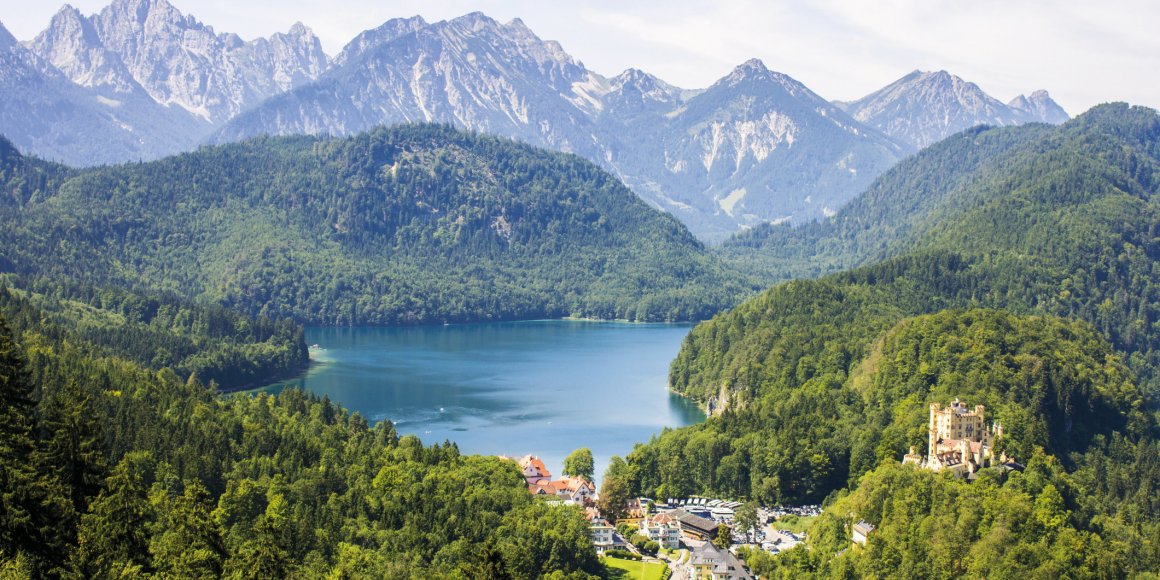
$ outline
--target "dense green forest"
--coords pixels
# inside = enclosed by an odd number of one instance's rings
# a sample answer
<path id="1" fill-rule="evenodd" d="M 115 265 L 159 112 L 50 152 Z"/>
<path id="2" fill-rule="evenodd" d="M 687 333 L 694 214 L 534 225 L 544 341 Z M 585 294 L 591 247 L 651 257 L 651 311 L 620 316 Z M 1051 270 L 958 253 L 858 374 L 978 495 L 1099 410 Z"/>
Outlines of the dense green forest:
<path id="1" fill-rule="evenodd" d="M 0 290 L 0 577 L 346 578 L 443 577 L 583 577 L 600 572 L 585 519 L 577 509 L 549 507 L 530 496 L 515 464 L 495 458 L 462 456 L 451 442 L 426 447 L 414 436 L 399 436 L 387 420 L 374 425 L 326 400 L 292 389 L 279 394 L 221 396 L 198 381 L 199 373 L 230 375 L 230 352 L 242 357 L 264 352 L 259 337 L 293 328 L 167 301 L 142 300 L 127 293 L 52 286 L 42 281 L 33 285 L 37 291 Z M 198 367 L 185 379 L 150 355 L 145 344 L 154 337 L 175 350 L 190 340 L 210 359 L 173 358 Z"/>
<path id="2" fill-rule="evenodd" d="M 36 326 L 38 333 L 56 341 L 70 338 L 96 356 L 113 356 L 155 369 L 169 368 L 184 380 L 192 375 L 199 381 L 222 390 L 232 390 L 266 384 L 304 370 L 309 358 L 301 327 L 289 321 L 273 321 L 263 318 L 251 319 L 215 305 L 206 306 L 192 305 L 173 296 L 148 296 L 117 288 L 97 288 L 81 284 L 52 281 L 44 278 L 24 279 L 10 275 L 0 275 L 0 313 L 21 328 Z"/>
<path id="3" fill-rule="evenodd" d="M 421 125 L 382 129 L 347 139 L 304 137 L 266 138 L 193 152 L 151 163 L 76 170 L 22 157 L 7 142 L 0 142 L 0 217 L 7 226 L 0 233 L 0 271 L 166 292 L 227 307 L 250 315 L 323 324 L 398 324 L 572 316 L 656 321 L 706 319 L 757 286 L 725 268 L 675 219 L 649 207 L 612 176 L 578 157 L 541 150 L 507 140 L 461 132 L 445 126 Z"/>
<path id="4" fill-rule="evenodd" d="M 670 497 L 706 493 L 778 503 L 819 501 L 848 486 L 851 499 L 833 502 L 811 538 L 811 548 L 777 559 L 785 574 L 849 575 L 918 576 L 1047 574 L 1113 576 L 1160 568 L 1155 539 L 1160 532 L 1160 506 L 1151 498 L 1160 483 L 1156 420 L 1158 385 L 1160 257 L 1157 188 L 1160 184 L 1160 118 L 1154 110 L 1108 104 L 1061 126 L 971 130 L 903 162 L 833 220 L 802 229 L 798 240 L 775 227 L 733 241 L 730 253 L 747 247 L 754 269 L 776 266 L 798 276 L 870 262 L 848 272 L 782 284 L 692 330 L 670 372 L 671 387 L 714 408 L 718 415 L 698 426 L 666 432 L 633 451 L 615 471 L 635 492 Z M 999 445 L 1024 462 L 1054 466 L 1043 481 L 1020 475 L 974 488 L 925 474 L 899 475 L 894 464 L 911 444 L 925 453 L 926 403 L 957 398 L 988 405 L 1007 430 Z M 1020 510 L 1039 501 L 1049 483 L 1061 499 L 1070 533 L 1038 540 L 1040 529 L 1011 527 Z M 852 512 L 880 526 L 879 545 L 834 559 L 846 546 Z M 937 550 L 972 549 L 987 542 L 1011 543 L 985 565 L 963 556 L 943 568 Z M 896 511 L 850 511 L 856 501 L 905 504 L 924 485 L 930 493 Z M 1068 545 L 1093 549 L 1096 561 L 1061 558 Z M 959 495 L 983 502 L 947 507 Z M 981 512 L 986 525 L 971 527 Z"/>
<path id="5" fill-rule="evenodd" d="M 705 402 L 725 384 L 732 393 L 759 388 L 765 374 L 775 369 L 762 361 L 781 352 L 768 349 L 769 332 L 817 333 L 784 316 L 812 316 L 811 312 L 794 311 L 778 296 L 795 297 L 800 284 L 813 284 L 843 292 L 875 294 L 862 309 L 843 304 L 847 318 L 830 323 L 845 326 L 853 314 L 864 319 L 885 315 L 874 329 L 861 322 L 841 334 L 859 333 L 856 355 L 866 351 L 866 342 L 901 317 L 949 308 L 989 307 L 1078 318 L 1093 324 L 1123 355 L 1147 392 L 1156 392 L 1153 369 L 1157 367 L 1160 271 L 1154 264 L 1160 253 L 1160 222 L 1156 195 L 1160 180 L 1160 120 L 1154 110 L 1107 104 L 1057 128 L 1031 127 L 986 130 L 978 135 L 1027 131 L 1029 144 L 1015 151 L 1005 146 L 1009 138 L 981 157 L 997 156 L 980 177 L 957 179 L 974 184 L 965 189 L 950 188 L 933 200 L 919 194 L 924 205 L 942 207 L 938 212 L 899 209 L 889 223 L 879 221 L 880 204 L 857 201 L 863 212 L 854 207 L 826 226 L 829 236 L 818 240 L 818 253 L 851 244 L 845 223 L 867 224 L 865 237 L 901 241 L 870 244 L 903 247 L 895 258 L 813 282 L 783 285 L 693 331 L 673 368 L 673 388 Z M 953 141 L 970 138 L 970 131 L 932 148 L 908 164 L 923 159 L 935 174 L 961 156 Z M 987 139 L 972 141 L 983 148 Z M 893 172 L 882 181 L 893 183 Z M 912 234 L 889 233 L 904 229 Z"/>

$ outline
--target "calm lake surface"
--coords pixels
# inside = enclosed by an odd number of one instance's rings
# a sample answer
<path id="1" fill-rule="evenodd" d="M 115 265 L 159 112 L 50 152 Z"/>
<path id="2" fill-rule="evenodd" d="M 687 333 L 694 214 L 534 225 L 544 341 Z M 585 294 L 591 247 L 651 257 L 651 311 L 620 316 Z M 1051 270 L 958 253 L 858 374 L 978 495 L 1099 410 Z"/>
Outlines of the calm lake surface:
<path id="1" fill-rule="evenodd" d="M 287 386 L 298 386 L 332 400 L 375 421 L 389 419 L 402 434 L 417 434 L 427 444 L 450 439 L 465 453 L 519 456 L 532 452 L 543 458 L 554 475 L 558 475 L 564 457 L 578 447 L 590 447 L 596 459 L 598 479 L 612 454 L 625 456 L 636 442 L 642 442 L 665 427 L 683 426 L 704 420 L 704 414 L 694 405 L 666 390 L 668 367 L 691 325 L 646 324 L 551 320 L 539 321 L 401 328 L 364 327 L 348 328 L 315 327 L 306 329 L 307 342 L 322 347 L 311 351 L 316 362 L 304 377 L 264 388 L 271 393 Z"/>

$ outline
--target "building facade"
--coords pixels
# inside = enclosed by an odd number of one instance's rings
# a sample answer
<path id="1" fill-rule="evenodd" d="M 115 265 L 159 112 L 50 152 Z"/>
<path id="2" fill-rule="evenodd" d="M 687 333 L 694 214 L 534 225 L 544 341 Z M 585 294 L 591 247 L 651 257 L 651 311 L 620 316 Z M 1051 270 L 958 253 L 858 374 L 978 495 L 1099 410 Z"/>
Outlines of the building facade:
<path id="1" fill-rule="evenodd" d="M 676 549 L 680 548 L 681 530 L 679 521 L 669 513 L 662 513 L 647 517 L 641 522 L 640 532 L 666 549 Z"/>
<path id="2" fill-rule="evenodd" d="M 945 408 L 939 403 L 931 403 L 928 430 L 928 451 L 925 459 L 921 458 L 912 447 L 902 462 L 916 464 L 935 471 L 948 470 L 961 477 L 971 477 L 978 469 L 990 466 L 994 462 L 993 443 L 1002 433 L 1002 426 L 997 423 L 987 425 L 985 419 L 985 406 L 977 405 L 971 408 L 957 399 Z"/>

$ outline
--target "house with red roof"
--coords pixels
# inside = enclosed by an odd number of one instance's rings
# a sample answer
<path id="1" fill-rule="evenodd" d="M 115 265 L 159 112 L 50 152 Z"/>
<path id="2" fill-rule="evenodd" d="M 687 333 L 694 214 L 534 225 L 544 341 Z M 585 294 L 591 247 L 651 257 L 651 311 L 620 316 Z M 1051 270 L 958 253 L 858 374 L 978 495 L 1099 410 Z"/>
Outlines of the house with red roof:
<path id="1" fill-rule="evenodd" d="M 531 454 L 529 454 L 516 460 L 526 481 L 530 485 L 534 485 L 551 479 L 551 474 L 539 457 Z"/>
<path id="2" fill-rule="evenodd" d="M 529 483 L 529 491 L 534 495 L 552 495 L 568 503 L 587 505 L 593 502 L 595 494 L 595 485 L 583 478 L 567 477 L 559 480 L 541 481 L 534 483 Z"/>

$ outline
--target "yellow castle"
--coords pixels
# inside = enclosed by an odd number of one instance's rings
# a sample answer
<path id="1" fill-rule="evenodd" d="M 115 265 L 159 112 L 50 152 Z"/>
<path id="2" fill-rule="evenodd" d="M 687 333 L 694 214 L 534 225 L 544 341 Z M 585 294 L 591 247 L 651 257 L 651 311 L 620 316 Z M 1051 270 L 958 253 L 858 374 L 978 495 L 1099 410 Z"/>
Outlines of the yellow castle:
<path id="1" fill-rule="evenodd" d="M 964 403 L 957 399 L 944 409 L 940 403 L 930 403 L 929 439 L 927 456 L 924 461 L 916 452 L 913 445 L 902 463 L 912 463 L 936 471 L 950 470 L 959 477 L 972 477 L 977 469 L 990 466 L 994 462 L 993 445 L 994 439 L 1002 435 L 1002 425 L 997 423 L 987 426 L 985 422 L 985 407 L 977 404 L 972 410 Z"/>

